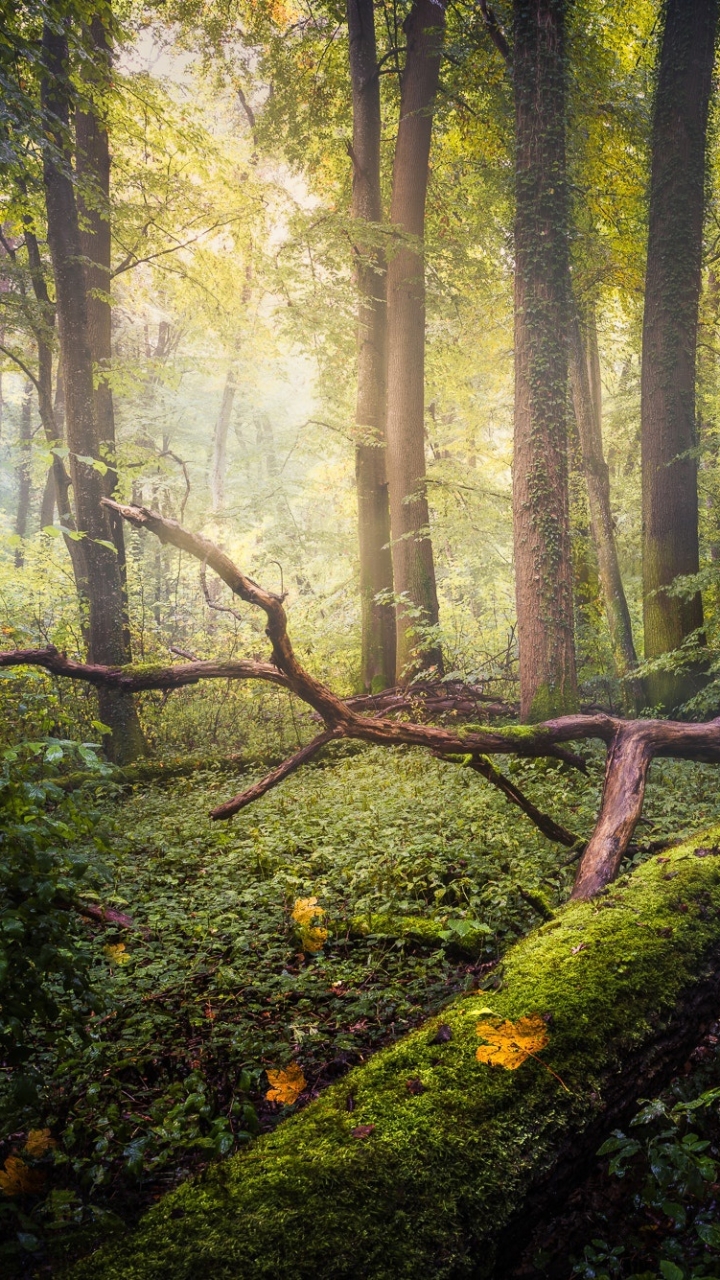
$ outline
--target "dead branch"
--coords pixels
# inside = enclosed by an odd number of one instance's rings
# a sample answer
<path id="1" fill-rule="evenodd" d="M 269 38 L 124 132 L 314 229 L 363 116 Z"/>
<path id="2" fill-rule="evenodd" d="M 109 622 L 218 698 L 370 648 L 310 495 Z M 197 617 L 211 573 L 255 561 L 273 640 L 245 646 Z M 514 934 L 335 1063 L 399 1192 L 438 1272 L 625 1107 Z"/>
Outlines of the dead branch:
<path id="1" fill-rule="evenodd" d="M 272 664 L 247 660 L 233 660 L 218 662 L 197 660 L 183 664 L 175 664 L 167 667 L 151 665 L 112 667 L 73 661 L 52 646 L 41 649 L 0 652 L 0 667 L 38 666 L 55 675 L 81 680 L 92 685 L 114 688 L 126 694 L 152 690 L 170 690 L 195 684 L 204 679 L 258 679 L 288 688 L 287 678 Z"/>
<path id="2" fill-rule="evenodd" d="M 328 730 L 315 738 L 294 755 L 287 759 L 255 784 L 229 801 L 211 811 L 210 816 L 213 820 L 228 819 L 266 793 L 311 759 L 329 742 L 343 736 L 342 730 Z"/>
<path id="3" fill-rule="evenodd" d="M 616 876 L 641 813 L 648 767 L 655 756 L 720 763 L 720 718 L 701 724 L 654 720 L 625 720 L 603 713 L 570 715 L 535 725 L 500 727 L 474 725 L 449 727 L 394 720 L 378 715 L 364 715 L 307 672 L 297 660 L 287 633 L 287 619 L 281 598 L 269 592 L 241 572 L 225 554 L 209 540 L 148 509 L 102 500 L 134 526 L 151 530 L 162 542 L 172 544 L 210 566 L 240 599 L 264 610 L 272 653 L 272 662 L 192 663 L 165 668 L 109 668 L 75 663 L 53 650 L 17 651 L 0 656 L 0 667 L 28 663 L 95 684 L 109 683 L 129 692 L 142 689 L 176 687 L 210 677 L 265 679 L 287 688 L 319 714 L 327 729 L 257 784 L 213 812 L 213 819 L 229 817 L 282 781 L 333 739 L 351 738 L 385 747 L 416 746 L 443 757 L 472 756 L 472 765 L 534 821 L 547 836 L 569 846 L 576 838 L 541 812 L 483 756 L 497 754 L 557 758 L 584 768 L 584 760 L 568 750 L 565 744 L 596 739 L 605 743 L 608 750 L 603 798 L 596 828 L 582 855 L 573 892 L 575 898 L 591 898 Z"/>
<path id="4" fill-rule="evenodd" d="M 516 785 L 496 768 L 487 756 L 475 756 L 470 762 L 470 767 L 501 790 L 506 797 L 526 814 L 546 837 L 569 848 L 576 847 L 580 838 L 556 822 L 553 818 L 539 810 Z"/>

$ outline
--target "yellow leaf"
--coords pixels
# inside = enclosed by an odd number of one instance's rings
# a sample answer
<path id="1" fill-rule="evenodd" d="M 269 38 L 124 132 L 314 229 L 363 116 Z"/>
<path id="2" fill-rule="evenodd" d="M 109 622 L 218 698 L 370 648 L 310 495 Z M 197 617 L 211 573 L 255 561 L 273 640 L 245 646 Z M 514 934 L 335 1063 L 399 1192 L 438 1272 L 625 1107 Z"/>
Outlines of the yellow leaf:
<path id="1" fill-rule="evenodd" d="M 123 965 L 129 962 L 131 956 L 127 953 L 125 944 L 121 943 L 117 944 L 108 944 L 103 948 L 111 963 L 117 965 Z"/>
<path id="2" fill-rule="evenodd" d="M 534 1014 L 519 1019 L 516 1023 L 505 1021 L 496 1026 L 486 1023 L 478 1023 L 477 1034 L 489 1043 L 478 1048 L 476 1055 L 478 1061 L 490 1065 L 499 1065 L 508 1070 L 515 1070 L 530 1056 L 535 1055 L 548 1044 L 549 1038 L 546 1025 L 540 1015 Z"/>
<path id="3" fill-rule="evenodd" d="M 316 915 L 321 917 L 325 914 L 323 909 L 317 906 L 318 899 L 315 897 L 296 899 L 291 915 L 301 928 L 308 926 Z"/>
<path id="4" fill-rule="evenodd" d="M 29 1168 L 20 1157 L 10 1156 L 5 1161 L 4 1167 L 0 1172 L 0 1186 L 5 1196 L 11 1196 L 36 1193 L 40 1191 L 45 1181 L 45 1174 L 40 1170 Z"/>
<path id="5" fill-rule="evenodd" d="M 267 1100 L 292 1105 L 306 1086 L 307 1083 L 300 1065 L 291 1064 L 284 1070 L 268 1071 L 267 1076 L 271 1087 L 266 1094 Z"/>
<path id="6" fill-rule="evenodd" d="M 303 948 L 307 951 L 314 953 L 320 950 L 326 941 L 328 936 L 328 930 L 321 927 L 314 926 L 303 930 L 301 934 Z"/>
<path id="7" fill-rule="evenodd" d="M 311 923 L 317 917 L 322 918 L 325 914 L 324 909 L 318 906 L 316 897 L 296 899 L 291 915 L 298 925 L 304 950 L 314 953 L 322 948 L 328 937 L 327 929 Z"/>
<path id="8" fill-rule="evenodd" d="M 48 1150 L 56 1145 L 49 1128 L 30 1130 L 23 1150 L 29 1156 L 33 1158 L 41 1158 Z"/>

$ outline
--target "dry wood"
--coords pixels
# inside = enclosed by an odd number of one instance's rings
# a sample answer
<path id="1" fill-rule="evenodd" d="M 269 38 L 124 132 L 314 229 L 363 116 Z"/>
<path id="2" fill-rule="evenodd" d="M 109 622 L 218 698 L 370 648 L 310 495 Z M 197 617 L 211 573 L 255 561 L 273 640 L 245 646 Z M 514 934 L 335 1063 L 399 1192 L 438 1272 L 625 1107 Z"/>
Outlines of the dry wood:
<path id="1" fill-rule="evenodd" d="M 131 523 L 154 533 L 160 540 L 180 548 L 212 568 L 239 598 L 264 610 L 268 621 L 266 632 L 272 646 L 272 661 L 192 662 L 164 667 L 111 667 L 73 662 L 54 648 L 0 652 L 0 666 L 36 665 L 59 675 L 130 691 L 178 688 L 205 678 L 241 678 L 265 680 L 288 689 L 318 713 L 327 728 L 305 747 L 243 793 L 213 811 L 213 818 L 228 818 L 288 777 L 332 740 L 354 739 L 385 747 L 417 746 L 444 758 L 460 757 L 495 785 L 532 820 L 547 837 L 571 848 L 577 838 L 538 809 L 483 756 L 497 754 L 555 758 L 583 768 L 583 758 L 568 750 L 566 744 L 600 739 L 608 749 L 603 799 L 595 830 L 582 855 L 573 892 L 575 898 L 591 898 L 616 876 L 640 816 L 648 767 L 655 756 L 720 764 L 720 718 L 700 724 L 658 720 L 626 720 L 603 713 L 570 715 L 523 728 L 476 725 L 451 727 L 392 719 L 376 714 L 363 715 L 358 708 L 376 711 L 377 704 L 398 710 L 391 697 L 343 700 L 306 671 L 295 656 L 287 631 L 287 621 L 282 598 L 265 590 L 235 566 L 228 556 L 207 539 L 143 507 L 119 504 L 103 499 Z"/>

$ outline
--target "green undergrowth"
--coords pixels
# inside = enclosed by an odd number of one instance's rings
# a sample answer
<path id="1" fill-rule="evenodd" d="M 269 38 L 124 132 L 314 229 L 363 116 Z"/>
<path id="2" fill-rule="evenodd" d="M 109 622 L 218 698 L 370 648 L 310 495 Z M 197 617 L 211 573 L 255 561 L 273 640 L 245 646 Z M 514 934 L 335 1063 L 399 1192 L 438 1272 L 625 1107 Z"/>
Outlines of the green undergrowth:
<path id="1" fill-rule="evenodd" d="M 593 903 L 570 905 L 508 952 L 491 990 L 469 992 L 449 1003 L 443 1013 L 332 1085 L 315 1103 L 254 1144 L 247 1153 L 211 1167 L 202 1179 L 185 1183 L 148 1214 L 132 1239 L 115 1243 L 74 1270 L 74 1276 L 186 1280 L 206 1274 L 221 1277 L 366 1277 L 375 1280 L 492 1276 L 496 1238 L 571 1132 L 577 1134 L 602 1112 L 608 1082 L 628 1055 L 656 1035 L 693 981 L 703 977 L 720 940 L 720 827 L 694 840 L 643 866 Z M 478 1023 L 534 1015 L 544 1019 L 550 1039 L 545 1049 L 513 1071 L 477 1062 Z"/>
<path id="2" fill-rule="evenodd" d="M 567 896 L 574 868 L 561 866 L 568 852 L 545 840 L 526 818 L 472 770 L 434 760 L 423 752 L 331 747 L 320 762 L 289 779 L 230 823 L 211 823 L 208 811 L 257 775 L 215 768 L 116 785 L 100 778 L 86 797 L 104 837 L 103 867 L 89 861 L 95 900 L 132 916 L 135 930 L 79 923 L 94 948 L 93 983 L 104 1009 L 77 1035 L 59 1037 L 55 1025 L 33 1024 L 34 1059 L 45 1083 L 39 1101 L 6 1114 L 0 1162 L 19 1151 L 29 1129 L 48 1127 L 57 1145 L 40 1161 L 47 1178 L 42 1195 L 0 1200 L 7 1264 L 30 1272 L 53 1265 L 135 1219 L 148 1204 L 203 1165 L 250 1145 L 257 1130 L 273 1127 L 290 1109 L 266 1102 L 267 1072 L 298 1063 L 307 1081 L 298 1108 L 380 1047 L 391 1044 L 462 991 L 475 988 L 495 961 Z M 684 833 L 713 818 L 720 806 L 713 767 L 660 762 L 651 773 L 642 839 L 656 840 Z M 554 761 L 504 760 L 501 765 L 540 807 L 582 835 L 592 828 L 602 777 L 600 757 L 589 755 L 590 779 Z M 317 955 L 305 952 L 290 913 L 297 897 L 317 897 L 329 938 Z"/>

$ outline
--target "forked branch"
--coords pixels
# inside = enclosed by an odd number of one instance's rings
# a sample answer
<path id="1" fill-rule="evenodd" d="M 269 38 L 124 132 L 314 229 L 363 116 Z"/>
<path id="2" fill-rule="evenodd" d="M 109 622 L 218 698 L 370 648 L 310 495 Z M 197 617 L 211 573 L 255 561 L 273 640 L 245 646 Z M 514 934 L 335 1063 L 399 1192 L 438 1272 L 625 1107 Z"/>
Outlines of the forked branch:
<path id="1" fill-rule="evenodd" d="M 218 546 L 146 508 L 102 500 L 134 526 L 148 529 L 163 542 L 176 546 L 212 568 L 240 599 L 263 610 L 267 619 L 266 633 L 271 645 L 271 661 L 195 662 L 168 667 L 109 668 L 74 662 L 53 649 L 16 651 L 0 655 L 0 666 L 39 665 L 59 675 L 113 686 L 128 693 L 144 689 L 173 689 L 206 678 L 243 678 L 265 680 L 288 689 L 315 711 L 326 727 L 316 738 L 246 791 L 213 811 L 212 818 L 229 818 L 288 777 L 333 740 L 352 738 L 388 748 L 403 745 L 422 747 L 441 757 L 462 759 L 504 793 L 549 838 L 571 848 L 577 837 L 534 806 L 516 785 L 499 772 L 486 756 L 496 754 L 556 758 L 584 768 L 583 758 L 568 750 L 567 743 L 596 739 L 605 742 L 608 750 L 603 800 L 596 827 L 580 861 L 573 897 L 590 898 L 616 876 L 641 813 L 648 767 L 655 756 L 720 763 L 720 719 L 703 724 L 653 720 L 626 721 L 604 714 L 568 716 L 533 726 L 496 727 L 481 725 L 447 727 L 386 718 L 362 698 L 345 701 L 306 671 L 295 656 L 287 631 L 287 619 L 282 598 L 268 591 L 241 572 Z M 386 710 L 400 710 L 389 698 L 379 704 Z"/>

